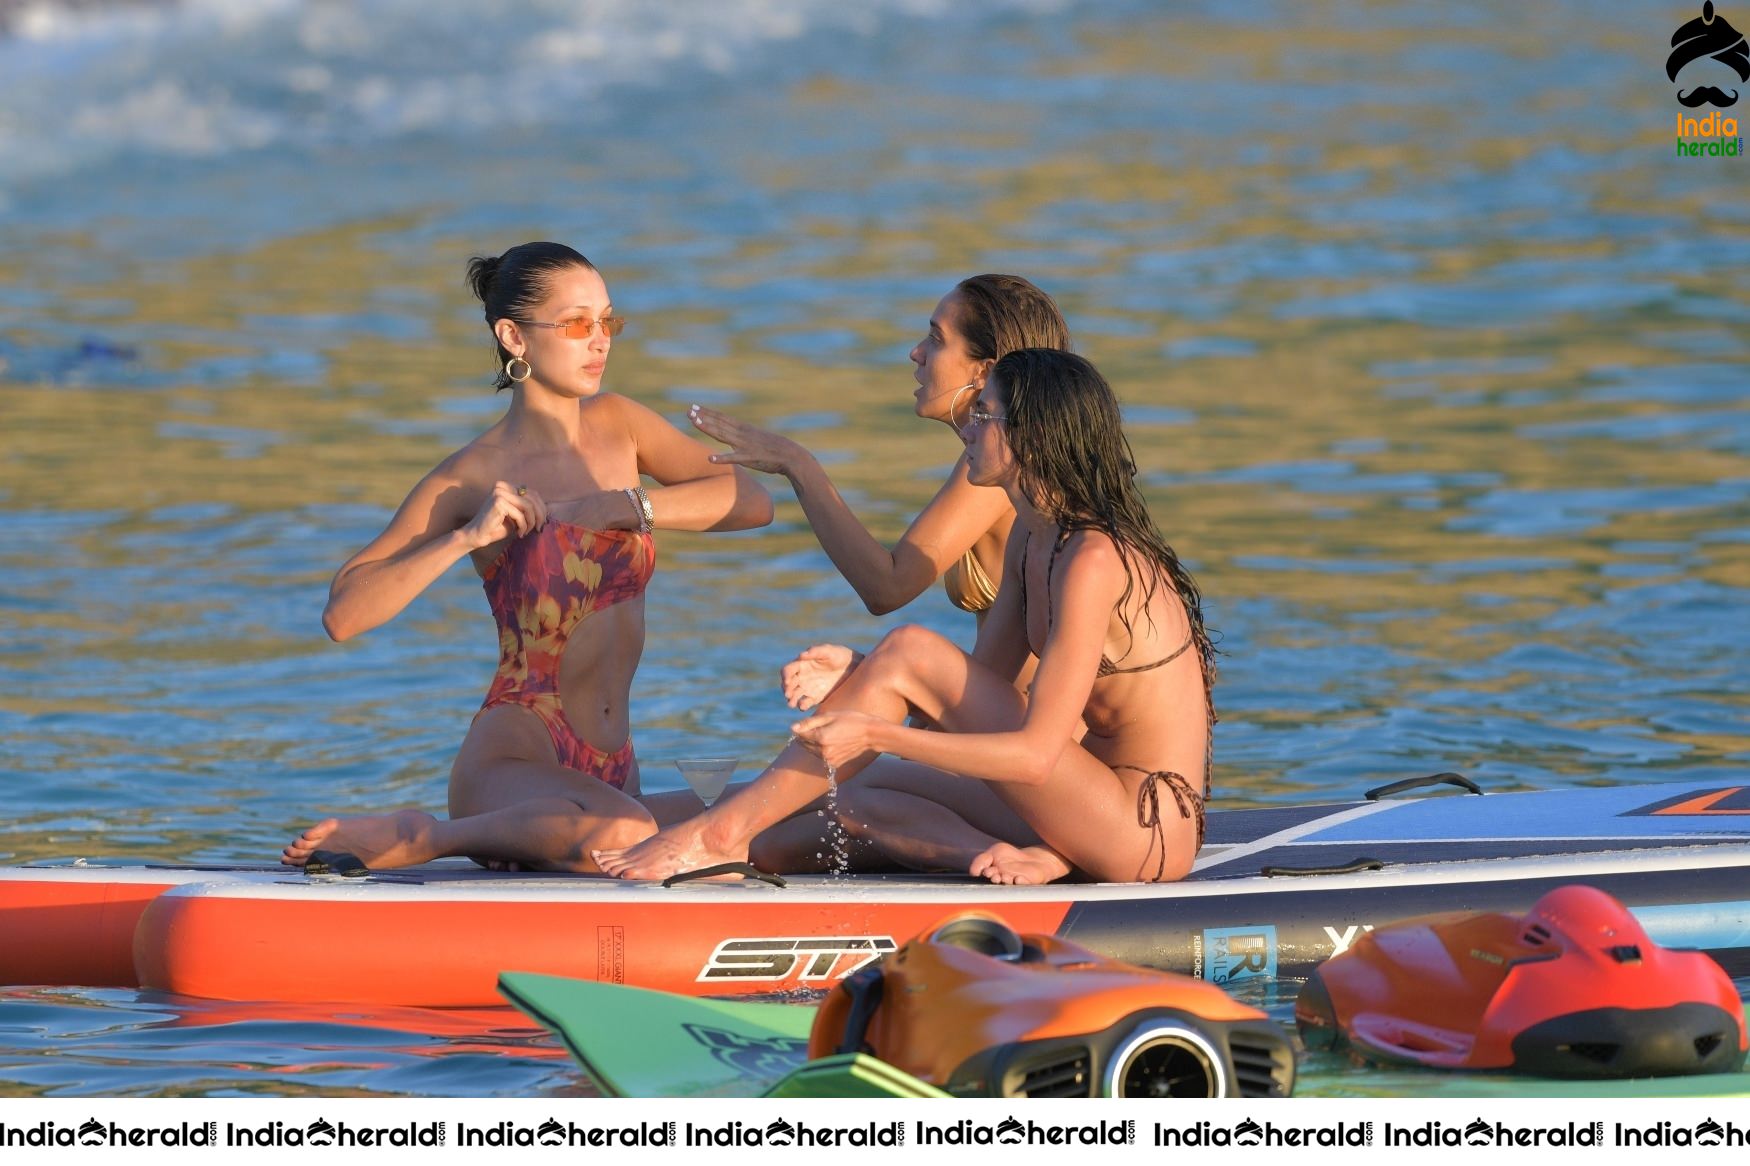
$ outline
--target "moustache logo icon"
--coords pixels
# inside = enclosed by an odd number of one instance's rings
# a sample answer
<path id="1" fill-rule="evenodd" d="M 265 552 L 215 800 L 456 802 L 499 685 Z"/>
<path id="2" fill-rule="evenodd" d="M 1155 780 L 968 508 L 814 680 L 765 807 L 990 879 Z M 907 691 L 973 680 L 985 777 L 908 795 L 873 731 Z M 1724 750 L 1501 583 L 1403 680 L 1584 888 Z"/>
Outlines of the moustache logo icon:
<path id="1" fill-rule="evenodd" d="M 1727 108 L 1735 104 L 1740 94 L 1735 90 L 1728 95 L 1720 89 L 1712 86 L 1701 86 L 1687 93 L 1679 92 L 1678 101 L 1687 108 L 1697 108 L 1705 104 L 1709 104 L 1722 108 Z"/>
<path id="2" fill-rule="evenodd" d="M 1688 65 L 1703 58 L 1710 58 L 1732 69 L 1742 82 L 1750 83 L 1750 43 L 1723 15 L 1717 12 L 1712 0 L 1705 0 L 1700 17 L 1686 22 L 1671 37 L 1672 50 L 1666 62 L 1667 78 L 1675 83 L 1680 72 Z M 1716 86 L 1704 84 L 1678 94 L 1678 101 L 1687 108 L 1698 108 L 1706 103 L 1725 109 L 1736 103 L 1740 94 L 1735 90 L 1730 93 Z"/>

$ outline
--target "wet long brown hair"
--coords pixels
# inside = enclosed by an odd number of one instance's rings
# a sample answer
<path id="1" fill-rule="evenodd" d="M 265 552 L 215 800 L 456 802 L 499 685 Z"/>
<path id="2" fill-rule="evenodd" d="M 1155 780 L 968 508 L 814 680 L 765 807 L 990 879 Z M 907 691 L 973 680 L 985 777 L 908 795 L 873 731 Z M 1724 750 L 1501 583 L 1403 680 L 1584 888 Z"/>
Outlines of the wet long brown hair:
<path id="1" fill-rule="evenodd" d="M 1211 690 L 1216 677 L 1216 653 L 1202 614 L 1200 588 L 1155 524 L 1135 483 L 1136 467 L 1132 448 L 1123 430 L 1118 401 L 1108 382 L 1089 361 L 1072 353 L 1030 347 L 1008 353 L 997 362 L 989 379 L 997 388 L 1007 420 L 1005 434 L 1025 497 L 1063 531 L 1100 530 L 1121 549 L 1133 548 L 1157 567 L 1144 581 L 1144 612 L 1163 573 L 1183 603 L 1195 648 L 1198 653 L 1211 717 L 1215 714 Z M 1137 582 L 1127 553 L 1123 559 L 1127 583 L 1118 605 L 1119 618 L 1134 641 L 1134 630 L 1126 613 Z"/>

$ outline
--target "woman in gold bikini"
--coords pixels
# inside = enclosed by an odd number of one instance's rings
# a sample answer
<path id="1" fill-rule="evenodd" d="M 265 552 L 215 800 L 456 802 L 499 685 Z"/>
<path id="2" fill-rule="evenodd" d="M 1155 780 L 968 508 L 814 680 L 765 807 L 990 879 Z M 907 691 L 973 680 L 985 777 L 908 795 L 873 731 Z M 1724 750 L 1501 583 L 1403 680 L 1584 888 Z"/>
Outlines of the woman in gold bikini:
<path id="1" fill-rule="evenodd" d="M 940 576 L 953 604 L 982 618 L 1000 587 L 1004 546 L 1016 512 L 1002 491 L 970 484 L 963 453 L 940 490 L 891 549 L 882 545 L 853 513 L 815 457 L 797 442 L 707 408 L 694 408 L 690 418 L 700 430 L 731 447 L 711 457 L 714 463 L 739 465 L 788 478 L 821 545 L 873 615 L 887 614 L 908 604 Z M 1004 354 L 1022 348 L 1069 349 L 1069 330 L 1054 300 L 1026 279 L 1014 275 L 986 274 L 965 279 L 940 300 L 931 316 L 927 333 L 908 354 L 916 367 L 915 414 L 958 433 L 991 368 Z"/>
<path id="2" fill-rule="evenodd" d="M 874 615 L 884 615 L 908 604 L 940 576 L 951 602 L 983 623 L 1002 582 L 1004 549 L 1017 514 L 1004 490 L 971 483 L 964 451 L 938 492 L 891 549 L 881 544 L 851 510 L 815 457 L 796 441 L 697 406 L 689 413 L 695 427 L 731 447 L 710 460 L 786 476 L 825 552 Z M 908 354 L 915 367 L 915 410 L 918 417 L 943 423 L 958 436 L 992 368 L 1005 354 L 1025 348 L 1069 350 L 1069 328 L 1053 299 L 1022 276 L 984 273 L 961 281 L 934 308 L 926 334 Z M 861 656 L 840 645 L 815 645 L 782 669 L 783 692 L 791 707 L 809 711 L 861 662 Z M 783 855 L 786 870 L 798 870 L 796 856 L 827 851 L 813 844 L 824 824 L 812 814 L 800 814 L 766 832 L 754 844 L 754 857 Z M 885 756 L 863 776 L 864 786 L 916 793 L 940 787 L 936 770 Z M 1022 669 L 1021 684 L 1032 674 L 1030 662 Z M 870 861 L 885 866 L 887 861 L 870 854 Z"/>

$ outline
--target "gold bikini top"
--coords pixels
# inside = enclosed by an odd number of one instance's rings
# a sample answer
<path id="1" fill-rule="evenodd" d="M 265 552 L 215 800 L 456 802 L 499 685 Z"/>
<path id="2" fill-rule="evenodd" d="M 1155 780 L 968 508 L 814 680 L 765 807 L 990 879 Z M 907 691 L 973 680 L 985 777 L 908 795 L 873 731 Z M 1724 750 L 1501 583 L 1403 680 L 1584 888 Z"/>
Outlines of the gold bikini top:
<path id="1" fill-rule="evenodd" d="M 943 582 L 948 598 L 956 607 L 975 614 L 987 611 L 995 601 L 997 589 L 970 548 L 944 572 Z"/>

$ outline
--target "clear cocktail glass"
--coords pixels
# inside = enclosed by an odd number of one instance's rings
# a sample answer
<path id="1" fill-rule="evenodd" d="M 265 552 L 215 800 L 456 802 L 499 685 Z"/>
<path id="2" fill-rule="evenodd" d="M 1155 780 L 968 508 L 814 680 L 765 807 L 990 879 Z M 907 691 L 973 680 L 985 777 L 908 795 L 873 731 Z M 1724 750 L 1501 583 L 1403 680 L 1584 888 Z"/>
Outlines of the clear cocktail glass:
<path id="1" fill-rule="evenodd" d="M 710 806 L 723 793 L 740 761 L 740 757 L 703 757 L 678 759 L 674 763 L 690 787 L 706 806 Z"/>

